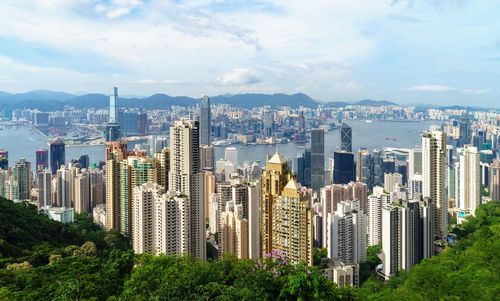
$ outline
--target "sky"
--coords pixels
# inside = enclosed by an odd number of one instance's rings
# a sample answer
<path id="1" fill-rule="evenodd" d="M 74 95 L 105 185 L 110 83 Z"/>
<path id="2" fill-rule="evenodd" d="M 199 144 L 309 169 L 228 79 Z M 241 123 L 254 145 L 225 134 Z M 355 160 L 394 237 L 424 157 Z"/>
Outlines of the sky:
<path id="1" fill-rule="evenodd" d="M 305 93 L 318 101 L 353 101 L 367 98 L 388 100 L 403 104 L 432 104 L 500 107 L 500 1 L 479 0 L 294 0 L 69 0 L 1 0 L 0 8 L 0 91 L 23 92 L 36 89 L 46 89 L 78 93 L 109 93 L 111 87 L 118 86 L 121 95 L 150 95 L 156 93 L 192 96 L 244 93 Z"/>

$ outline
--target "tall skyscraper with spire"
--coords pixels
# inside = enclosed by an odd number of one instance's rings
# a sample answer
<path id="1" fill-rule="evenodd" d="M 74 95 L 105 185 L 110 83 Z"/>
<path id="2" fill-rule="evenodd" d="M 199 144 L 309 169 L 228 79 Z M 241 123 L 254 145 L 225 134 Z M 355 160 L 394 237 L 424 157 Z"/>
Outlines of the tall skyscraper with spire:
<path id="1" fill-rule="evenodd" d="M 111 141 L 117 141 L 120 137 L 121 136 L 120 131 L 120 127 L 117 116 L 117 109 L 118 91 L 117 87 L 114 87 L 110 96 L 109 113 L 109 118 L 108 123 L 106 127 L 106 141 L 110 142 Z"/>
<path id="2" fill-rule="evenodd" d="M 210 145 L 211 141 L 211 113 L 210 100 L 208 96 L 204 95 L 200 100 L 200 123 L 199 121 L 200 127 L 200 145 Z"/>

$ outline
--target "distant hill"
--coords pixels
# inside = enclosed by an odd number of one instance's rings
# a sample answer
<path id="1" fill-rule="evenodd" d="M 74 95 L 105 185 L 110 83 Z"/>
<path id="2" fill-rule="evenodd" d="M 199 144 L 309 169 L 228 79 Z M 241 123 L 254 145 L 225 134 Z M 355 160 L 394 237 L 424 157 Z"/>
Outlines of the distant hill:
<path id="1" fill-rule="evenodd" d="M 38 109 L 42 111 L 62 110 L 66 105 L 78 108 L 106 108 L 109 104 L 109 96 L 102 94 L 92 93 L 80 95 L 76 95 L 64 92 L 44 90 L 35 90 L 24 93 L 11 94 L 6 92 L 0 91 L 0 106 L 12 108 L 21 108 Z M 273 108 L 284 106 L 295 108 L 301 107 L 316 108 L 321 102 L 315 100 L 303 93 L 289 94 L 280 93 L 274 94 L 244 93 L 246 94 L 229 94 L 214 96 L 210 97 L 212 104 L 227 104 L 234 107 L 251 108 L 263 106 L 269 106 Z M 193 106 L 198 103 L 198 99 L 184 96 L 172 96 L 165 94 L 155 94 L 148 97 L 119 97 L 119 107 L 132 108 L 157 109 L 165 109 L 174 106 Z M 383 100 L 376 100 L 367 99 L 354 102 L 334 101 L 323 103 L 326 108 L 341 108 L 348 105 L 371 106 L 377 106 L 396 105 L 395 103 Z"/>
<path id="2" fill-rule="evenodd" d="M 348 105 L 351 105 L 351 103 L 339 101 L 331 101 L 333 102 L 328 102 L 324 104 L 325 107 L 330 108 L 340 108 L 344 107 Z"/>
<path id="3" fill-rule="evenodd" d="M 382 106 L 397 105 L 396 103 L 387 101 L 385 100 L 377 100 L 366 99 L 358 101 L 352 102 L 338 101 L 334 101 L 328 102 L 323 105 L 326 107 L 335 108 L 339 108 L 344 107 L 349 105 L 366 106 Z"/>
<path id="4" fill-rule="evenodd" d="M 109 102 L 109 96 L 102 94 L 86 94 L 77 96 L 69 93 L 44 90 L 38 90 L 25 93 L 13 94 L 0 91 L 0 105 L 12 108 L 23 108 L 38 109 L 43 111 L 62 110 L 65 105 L 81 108 L 104 108 L 108 106 Z M 237 107 L 251 108 L 255 107 L 268 105 L 274 108 L 281 106 L 289 106 L 295 108 L 302 106 L 311 108 L 315 108 L 319 103 L 303 93 L 299 93 L 290 95 L 281 93 L 279 94 L 246 94 L 224 95 L 210 97 L 213 104 L 226 104 Z M 173 106 L 192 106 L 197 104 L 198 99 L 182 96 L 171 96 L 164 94 L 155 94 L 151 96 L 142 98 L 131 98 L 119 97 L 119 107 L 154 109 L 164 109 Z"/>
<path id="5" fill-rule="evenodd" d="M 363 100 L 353 103 L 353 105 L 364 106 L 383 106 L 398 105 L 395 103 L 383 100 L 377 101 L 379 100 L 364 99 L 366 100 Z"/>

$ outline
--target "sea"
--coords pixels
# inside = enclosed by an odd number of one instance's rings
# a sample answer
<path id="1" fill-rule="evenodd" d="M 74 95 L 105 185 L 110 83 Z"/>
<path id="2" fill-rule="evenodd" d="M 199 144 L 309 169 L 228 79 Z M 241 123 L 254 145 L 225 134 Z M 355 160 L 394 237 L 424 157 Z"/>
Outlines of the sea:
<path id="1" fill-rule="evenodd" d="M 387 147 L 404 148 L 412 148 L 421 145 L 420 132 L 428 128 L 432 125 L 439 125 L 440 121 L 421 121 L 417 122 L 403 121 L 379 121 L 351 120 L 347 122 L 352 128 L 353 152 L 363 147 L 370 150 Z M 34 167 L 36 150 L 42 148 L 48 149 L 49 138 L 44 136 L 29 126 L 10 126 L 0 125 L 0 144 L 0 148 L 9 151 L 9 163 L 10 167 L 18 158 L 26 158 Z M 238 148 L 238 162 L 241 166 L 246 162 L 252 163 L 257 160 L 261 165 L 265 163 L 267 156 L 274 153 L 278 150 L 288 160 L 295 159 L 300 152 L 300 148 L 308 147 L 310 143 L 289 143 L 287 144 L 265 145 L 244 145 L 236 144 L 230 146 Z M 105 159 L 105 145 L 93 145 L 91 146 L 76 146 L 66 147 L 66 161 L 68 162 L 72 159 L 77 159 L 82 155 L 87 154 L 91 163 L 97 163 Z M 340 149 L 340 132 L 337 128 L 329 131 L 325 134 L 325 158 L 331 157 L 334 151 Z M 216 160 L 224 157 L 225 146 L 216 146 L 215 151 Z M 144 142 L 144 141 L 129 143 L 129 149 L 134 148 L 134 144 Z M 329 160 L 325 159 L 325 166 Z"/>

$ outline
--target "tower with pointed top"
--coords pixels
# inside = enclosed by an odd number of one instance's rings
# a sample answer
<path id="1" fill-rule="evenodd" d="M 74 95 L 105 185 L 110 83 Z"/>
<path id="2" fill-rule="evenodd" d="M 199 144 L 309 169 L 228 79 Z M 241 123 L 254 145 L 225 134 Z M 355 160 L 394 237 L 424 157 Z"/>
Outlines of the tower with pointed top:
<path id="1" fill-rule="evenodd" d="M 274 224 L 273 219 L 273 211 L 272 213 L 273 204 L 280 195 L 290 179 L 292 178 L 292 172 L 283 156 L 278 151 L 266 162 L 266 166 L 261 175 L 261 181 L 260 220 L 260 245 L 261 255 L 264 256 L 272 251 L 273 246 L 272 241 Z"/>
<path id="2" fill-rule="evenodd" d="M 121 134 L 120 130 L 120 126 L 117 117 L 117 107 L 118 91 L 117 87 L 114 87 L 110 96 L 109 113 L 109 118 L 108 123 L 105 128 L 105 137 L 107 142 L 116 141 L 120 139 Z"/>
<path id="3" fill-rule="evenodd" d="M 313 262 L 313 232 L 311 203 L 313 191 L 302 186 L 292 177 L 286 185 L 281 193 L 271 205 L 273 222 L 272 243 L 272 250 L 277 250 L 292 263 L 303 262 L 311 266 Z"/>
<path id="4" fill-rule="evenodd" d="M 200 100 L 200 115 L 199 119 L 200 133 L 200 145 L 211 145 L 211 115 L 210 100 L 208 96 L 204 95 Z"/>

